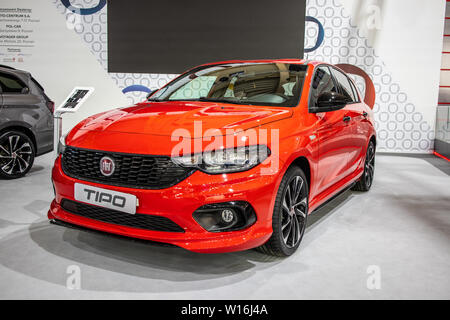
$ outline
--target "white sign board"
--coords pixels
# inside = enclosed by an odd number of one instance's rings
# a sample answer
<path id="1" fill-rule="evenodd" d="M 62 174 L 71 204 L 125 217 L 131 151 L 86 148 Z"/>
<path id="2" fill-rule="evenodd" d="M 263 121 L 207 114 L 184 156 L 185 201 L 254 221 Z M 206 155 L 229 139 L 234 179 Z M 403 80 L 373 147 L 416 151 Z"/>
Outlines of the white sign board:
<path id="1" fill-rule="evenodd" d="M 64 113 L 68 112 L 71 113 L 75 113 L 88 98 L 92 93 L 95 89 L 92 87 L 75 87 L 72 91 L 58 108 L 56 109 L 55 113 Z"/>

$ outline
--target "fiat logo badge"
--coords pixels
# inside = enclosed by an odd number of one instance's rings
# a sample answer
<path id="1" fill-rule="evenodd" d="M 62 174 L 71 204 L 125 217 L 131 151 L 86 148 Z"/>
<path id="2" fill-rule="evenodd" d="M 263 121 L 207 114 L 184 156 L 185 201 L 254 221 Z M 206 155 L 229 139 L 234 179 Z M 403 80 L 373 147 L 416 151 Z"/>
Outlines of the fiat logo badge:
<path id="1" fill-rule="evenodd" d="M 111 176 L 114 172 L 115 168 L 115 164 L 113 159 L 109 157 L 105 156 L 106 157 L 101 158 L 100 163 L 100 170 L 103 175 L 109 177 L 107 176 Z"/>

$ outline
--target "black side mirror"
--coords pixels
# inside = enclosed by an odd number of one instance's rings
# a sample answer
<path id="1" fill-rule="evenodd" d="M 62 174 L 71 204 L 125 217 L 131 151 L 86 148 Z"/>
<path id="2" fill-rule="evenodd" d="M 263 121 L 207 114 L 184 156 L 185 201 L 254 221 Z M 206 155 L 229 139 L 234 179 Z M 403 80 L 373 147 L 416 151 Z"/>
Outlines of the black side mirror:
<path id="1" fill-rule="evenodd" d="M 346 106 L 348 102 L 348 101 L 347 97 L 339 93 L 333 92 L 327 91 L 329 92 L 324 92 L 320 94 L 317 100 L 317 105 L 315 109 L 313 110 L 316 112 L 324 112 L 338 110 Z"/>
<path id="2" fill-rule="evenodd" d="M 146 95 L 146 97 L 147 101 L 158 89 L 156 89 L 151 91 Z"/>

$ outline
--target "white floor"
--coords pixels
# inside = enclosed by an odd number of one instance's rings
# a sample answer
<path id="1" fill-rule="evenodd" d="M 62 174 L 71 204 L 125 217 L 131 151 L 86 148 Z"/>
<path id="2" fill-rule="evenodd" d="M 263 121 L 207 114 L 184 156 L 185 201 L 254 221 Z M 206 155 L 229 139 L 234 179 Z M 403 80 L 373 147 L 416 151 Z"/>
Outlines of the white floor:
<path id="1" fill-rule="evenodd" d="M 450 299 L 450 163 L 430 156 L 419 158 L 405 156 L 377 155 L 375 183 L 370 193 L 345 192 L 325 207 L 309 217 L 309 225 L 299 252 L 287 259 L 274 259 L 254 251 L 212 255 L 195 254 L 178 248 L 164 248 L 50 225 L 45 218 L 53 194 L 50 180 L 51 156 L 38 158 L 32 171 L 26 178 L 12 181 L 0 180 L 0 299 L 20 298 L 76 299 L 80 298 L 187 299 L 339 299 L 343 298 L 382 299 L 429 298 Z M 80 270 L 80 289 L 68 289 L 73 283 L 72 270 Z"/>

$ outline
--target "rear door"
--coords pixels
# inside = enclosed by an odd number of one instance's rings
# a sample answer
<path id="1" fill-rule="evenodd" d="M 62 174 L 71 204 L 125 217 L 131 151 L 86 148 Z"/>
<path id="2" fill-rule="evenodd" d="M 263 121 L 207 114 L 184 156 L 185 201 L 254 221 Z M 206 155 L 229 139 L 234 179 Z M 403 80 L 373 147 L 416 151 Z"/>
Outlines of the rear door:
<path id="1" fill-rule="evenodd" d="M 350 145 L 348 149 L 348 153 L 347 162 L 348 162 L 347 173 L 350 174 L 354 172 L 358 167 L 365 154 L 366 136 L 362 134 L 362 123 L 365 119 L 363 109 L 363 105 L 360 100 L 359 96 L 353 83 L 347 75 L 339 70 L 332 68 L 332 72 L 339 86 L 341 93 L 346 96 L 349 102 L 344 109 L 345 111 L 345 116 L 349 118 L 348 124 L 351 131 L 349 137 Z"/>
<path id="2" fill-rule="evenodd" d="M 45 100 L 35 87 L 30 82 L 30 76 L 26 73 L 13 70 L 11 72 L 7 71 L 0 71 L 0 85 L 2 89 L 2 100 L 1 125 L 8 123 L 25 126 L 34 132 L 38 148 L 37 153 L 39 153 L 43 144 L 43 140 L 52 142 L 51 135 L 52 131 L 49 128 L 48 119 L 50 115 L 50 111 L 45 106 Z"/>
<path id="3" fill-rule="evenodd" d="M 54 121 L 53 115 L 54 107 L 54 103 L 45 93 L 44 88 L 31 75 L 29 78 L 28 84 L 30 88 L 30 93 L 34 95 L 39 101 L 39 115 L 40 120 L 36 124 L 35 128 L 37 137 L 36 138 L 38 142 L 38 147 L 41 152 L 47 152 L 53 149 Z"/>
<path id="4" fill-rule="evenodd" d="M 352 134 L 350 125 L 346 118 L 348 111 L 344 108 L 339 110 L 315 113 L 317 120 L 317 126 L 316 135 L 319 140 L 318 155 L 318 162 L 316 178 L 316 185 L 315 194 L 320 194 L 345 177 L 348 171 L 348 154 L 352 148 L 351 136 Z M 329 91 L 334 92 L 341 92 L 328 66 L 323 65 L 315 68 L 315 72 L 311 86 L 311 94 L 309 102 L 309 108 L 315 108 L 318 96 L 323 92 Z"/>

